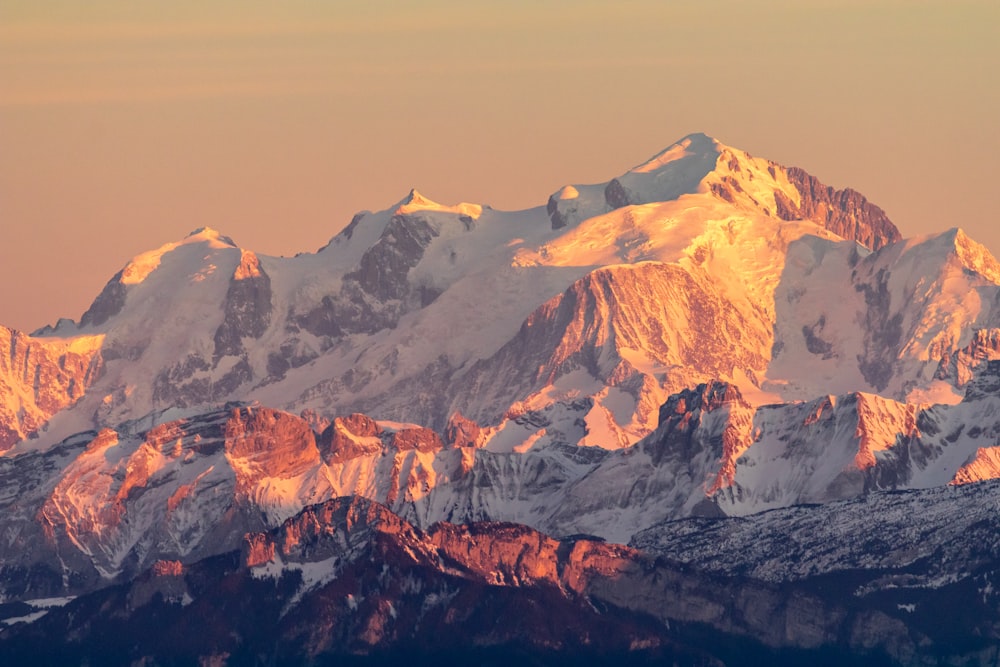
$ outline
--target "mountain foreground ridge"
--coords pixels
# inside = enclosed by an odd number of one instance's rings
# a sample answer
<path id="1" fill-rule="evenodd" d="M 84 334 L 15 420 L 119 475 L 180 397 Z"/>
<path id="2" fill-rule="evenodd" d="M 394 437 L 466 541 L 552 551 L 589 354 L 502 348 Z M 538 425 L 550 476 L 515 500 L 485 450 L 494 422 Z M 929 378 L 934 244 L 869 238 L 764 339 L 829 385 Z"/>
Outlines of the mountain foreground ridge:
<path id="1" fill-rule="evenodd" d="M 870 502 L 874 512 L 899 512 L 898 492 L 951 516 L 998 493 L 990 480 L 1000 476 L 1000 263 L 959 229 L 905 240 L 883 211 L 854 190 L 828 188 L 815 178 L 694 133 L 607 183 L 564 185 L 536 208 L 507 212 L 476 204 L 440 205 L 415 190 L 386 210 L 360 213 L 319 251 L 290 258 L 259 255 L 209 227 L 134 258 L 114 275 L 83 316 L 28 334 L 0 327 L 9 354 L 0 355 L 0 594 L 1 650 L 22 651 L 75 616 L 101 628 L 101 605 L 124 604 L 138 632 L 153 609 L 186 627 L 188 605 L 213 606 L 214 576 L 254 589 L 271 576 L 281 602 L 282 646 L 292 664 L 319 656 L 382 655 L 414 646 L 438 653 L 415 619 L 444 604 L 431 626 L 480 632 L 473 598 L 522 610 L 541 603 L 559 606 L 572 632 L 559 638 L 536 627 L 514 627 L 474 640 L 506 651 L 568 655 L 600 645 L 609 655 L 726 662 L 743 649 L 782 659 L 859 655 L 904 665 L 932 655 L 993 660 L 1000 619 L 991 586 L 997 555 L 951 556 L 951 570 L 936 563 L 945 535 L 908 543 L 919 516 L 901 516 L 872 548 L 914 557 L 880 560 L 850 600 L 814 590 L 815 582 L 853 576 L 861 556 L 846 546 L 798 557 L 823 564 L 804 576 L 775 565 L 719 568 L 745 521 L 758 521 L 776 540 L 795 538 L 800 515 L 829 517 L 837 503 Z M 394 547 L 370 557 L 428 584 L 434 593 L 404 599 L 405 587 L 365 572 L 372 534 L 352 543 L 350 517 L 315 519 L 332 502 L 384 516 Z M 974 581 L 981 619 L 938 634 L 910 611 L 938 598 L 962 606 Z M 576 545 L 610 562 L 597 585 L 569 583 Z M 309 539 L 324 555 L 289 565 L 289 528 L 328 526 Z M 473 566 L 433 540 L 451 530 L 484 550 Z M 527 574 L 509 574 L 498 561 L 548 539 Z M 721 576 L 754 606 L 709 608 Z M 349 581 L 367 581 L 380 610 L 358 615 Z M 79 629 L 64 658 L 93 656 L 95 635 Z M 661 599 L 641 591 L 653 569 L 678 587 Z M 317 631 L 363 620 L 365 630 L 319 641 Z M 630 642 L 604 642 L 596 628 L 612 617 Z M 678 552 L 677 529 L 718 546 Z M 189 656 L 240 655 L 234 648 L 195 643 Z M 805 598 L 822 610 L 802 626 L 795 610 Z M 320 606 L 332 625 L 311 627 L 305 609 Z M 156 657 L 156 645 L 139 641 L 137 652 L 127 660 Z M 784 608 L 781 634 L 765 621 Z M 398 614 L 422 599 L 407 626 Z M 312 636 L 302 654 L 289 637 Z M 202 594 L 192 590 L 188 570 L 198 573 Z M 318 546 L 346 529 L 347 542 Z M 913 595 L 895 600 L 901 580 Z M 73 598 L 64 608 L 37 602 Z"/>

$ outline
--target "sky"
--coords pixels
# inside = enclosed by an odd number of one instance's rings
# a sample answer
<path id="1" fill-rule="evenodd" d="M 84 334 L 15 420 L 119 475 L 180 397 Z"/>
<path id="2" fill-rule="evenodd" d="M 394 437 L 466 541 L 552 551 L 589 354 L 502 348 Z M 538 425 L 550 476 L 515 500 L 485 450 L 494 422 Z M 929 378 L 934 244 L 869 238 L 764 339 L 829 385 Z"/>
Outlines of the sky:
<path id="1" fill-rule="evenodd" d="M 166 3 L 125 0 L 4 0 L 0 13 L 0 323 L 27 332 L 65 316 L 78 319 L 107 281 L 132 257 L 210 225 L 262 255 L 291 255 L 320 248 L 360 211 L 387 209 L 414 187 L 439 203 L 475 202 L 510 211 L 540 205 L 563 184 L 608 181 L 691 132 L 705 132 L 727 144 L 786 165 L 803 167 L 829 185 L 855 188 L 884 209 L 907 238 L 959 226 L 1000 256 L 1000 220 L 995 204 L 1000 146 L 1000 4 L 994 0 L 695 0 L 598 2 L 559 0 L 358 0 L 172 0 Z"/>

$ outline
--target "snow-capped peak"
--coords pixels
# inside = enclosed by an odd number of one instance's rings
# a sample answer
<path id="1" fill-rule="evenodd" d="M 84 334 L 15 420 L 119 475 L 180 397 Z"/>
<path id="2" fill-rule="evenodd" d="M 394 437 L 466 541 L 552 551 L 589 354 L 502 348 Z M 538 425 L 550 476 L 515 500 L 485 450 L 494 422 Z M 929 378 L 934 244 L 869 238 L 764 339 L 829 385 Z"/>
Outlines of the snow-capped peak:
<path id="1" fill-rule="evenodd" d="M 670 164 L 683 160 L 696 161 L 710 161 L 713 165 L 721 151 L 722 145 L 715 139 L 703 133 L 692 133 L 673 144 L 645 162 L 632 169 L 629 173 L 649 173 L 663 168 Z"/>
<path id="2" fill-rule="evenodd" d="M 189 233 L 182 242 L 186 244 L 190 240 L 194 241 L 205 240 L 213 243 L 217 243 L 233 247 L 238 247 L 231 237 L 223 234 L 213 228 L 207 226 L 203 226 L 196 229 Z"/>
<path id="3" fill-rule="evenodd" d="M 931 271 L 935 266 L 939 270 L 948 265 L 945 260 L 950 257 L 953 266 L 958 266 L 978 274 L 990 282 L 1000 286 L 1000 264 L 985 247 L 972 239 L 960 228 L 954 227 L 945 231 L 906 239 L 885 248 L 875 257 L 870 260 L 881 264 L 888 261 L 898 262 L 908 257 L 918 268 L 914 270 L 921 276 L 923 271 Z"/>
<path id="4" fill-rule="evenodd" d="M 440 206 L 439 204 L 421 194 L 416 188 L 412 188 L 408 194 L 399 202 L 399 207 L 409 206 L 418 207 L 436 207 Z"/>
<path id="5" fill-rule="evenodd" d="M 956 253 L 966 267 L 978 273 L 994 283 L 1000 285 L 1000 265 L 986 247 L 970 238 L 961 228 L 955 228 L 947 233 L 954 235 L 954 244 Z"/>
<path id="6" fill-rule="evenodd" d="M 440 204 L 424 196 L 414 188 L 399 202 L 394 211 L 394 215 L 405 215 L 423 211 L 451 213 L 470 216 L 475 219 L 481 215 L 482 206 L 477 204 L 461 203 L 451 206 Z"/>
<path id="7" fill-rule="evenodd" d="M 702 133 L 694 133 L 686 136 L 637 166 L 608 182 L 590 185 L 566 185 L 550 197 L 547 208 L 554 229 L 575 226 L 583 220 L 625 207 L 675 201 L 686 195 L 705 194 L 723 199 L 727 204 L 775 215 L 777 209 L 774 192 L 780 190 L 783 196 L 798 202 L 799 194 L 772 162 L 753 158 L 741 151 L 727 147 L 715 139 Z"/>
<path id="8" fill-rule="evenodd" d="M 685 196 L 705 195 L 722 201 L 724 205 L 756 216 L 760 214 L 788 221 L 810 221 L 850 240 L 855 240 L 872 249 L 878 249 L 902 237 L 883 211 L 851 189 L 839 190 L 827 186 L 801 169 L 788 168 L 728 146 L 700 132 L 687 136 L 631 170 L 605 183 L 566 186 L 549 197 L 547 209 L 553 229 L 576 226 L 583 221 L 618 209 L 676 201 Z"/>
<path id="9" fill-rule="evenodd" d="M 168 243 L 154 250 L 143 253 L 132 259 L 122 270 L 120 280 L 123 285 L 133 285 L 141 283 L 155 270 L 160 266 L 161 261 L 164 256 L 180 247 L 204 242 L 210 249 L 233 248 L 238 248 L 232 239 L 209 227 L 201 227 L 191 232 L 182 241 Z"/>

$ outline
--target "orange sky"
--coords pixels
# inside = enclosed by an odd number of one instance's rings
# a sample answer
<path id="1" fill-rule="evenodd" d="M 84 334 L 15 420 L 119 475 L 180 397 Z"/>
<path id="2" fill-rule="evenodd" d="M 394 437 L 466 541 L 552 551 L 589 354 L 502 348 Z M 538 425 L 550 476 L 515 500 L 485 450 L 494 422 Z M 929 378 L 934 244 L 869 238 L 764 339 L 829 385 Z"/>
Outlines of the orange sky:
<path id="1" fill-rule="evenodd" d="M 168 3 L 5 0 L 0 15 L 0 324 L 30 330 L 63 316 L 78 318 L 109 278 L 133 256 L 209 224 L 262 254 L 292 254 L 319 248 L 360 210 L 386 208 L 413 187 L 444 204 L 467 200 L 512 210 L 541 204 L 563 183 L 606 181 L 690 132 L 703 131 L 751 153 L 805 168 L 829 185 L 855 187 L 886 210 L 907 237 L 958 226 L 1000 255 L 1000 226 L 994 203 L 1000 139 L 1000 2 L 982 1 L 737 0 L 594 2 L 561 0 L 492 2 L 295 0 L 282 2 L 172 0 Z"/>

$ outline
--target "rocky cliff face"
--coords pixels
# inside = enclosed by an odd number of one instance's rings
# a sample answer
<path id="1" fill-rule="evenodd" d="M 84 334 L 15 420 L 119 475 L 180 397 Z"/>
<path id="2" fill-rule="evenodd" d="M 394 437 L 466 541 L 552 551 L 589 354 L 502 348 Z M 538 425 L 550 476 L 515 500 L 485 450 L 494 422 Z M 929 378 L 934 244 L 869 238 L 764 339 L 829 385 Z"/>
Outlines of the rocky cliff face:
<path id="1" fill-rule="evenodd" d="M 110 319 L 121 312 L 125 305 L 126 295 L 126 287 L 123 281 L 123 272 L 119 270 L 106 285 L 85 313 L 81 316 L 80 324 L 83 328 L 90 325 L 97 326 L 103 325 Z"/>
<path id="2" fill-rule="evenodd" d="M 438 206 L 413 190 L 391 216 L 375 242 L 361 254 L 356 266 L 347 268 L 338 294 L 324 296 L 321 302 L 305 312 L 293 312 L 291 319 L 295 326 L 315 335 L 336 338 L 355 333 L 374 333 L 381 329 L 394 326 L 405 313 L 429 305 L 439 295 L 439 290 L 428 284 L 414 285 L 409 278 L 410 271 L 420 263 L 428 246 L 442 233 L 442 225 L 457 224 L 470 230 L 474 220 L 468 214 L 458 213 L 448 216 L 449 220 L 437 220 L 422 214 L 422 207 Z M 346 237 L 349 241 L 353 236 L 353 230 Z"/>
<path id="3" fill-rule="evenodd" d="M 214 338 L 215 346 L 213 357 L 217 363 L 220 357 L 231 355 L 238 356 L 245 351 L 242 342 L 243 337 L 259 339 L 267 329 L 271 321 L 272 311 L 272 294 L 270 278 L 261 267 L 258 259 L 254 253 L 249 251 L 241 251 L 241 259 L 228 287 L 224 304 L 225 313 L 223 322 L 216 331 Z"/>
<path id="4" fill-rule="evenodd" d="M 863 195 L 850 188 L 839 190 L 823 184 L 816 178 L 799 167 L 787 168 L 787 177 L 799 193 L 799 203 L 795 202 L 780 192 L 776 194 L 776 214 L 783 219 L 790 220 L 802 219 L 815 221 L 843 238 L 853 240 L 875 251 L 903 238 L 901 234 L 882 209 L 868 201 Z"/>
<path id="5" fill-rule="evenodd" d="M 650 263 L 632 267 L 616 267 L 593 272 L 531 314 L 513 339 L 488 360 L 480 362 L 453 384 L 453 409 L 487 423 L 495 418 L 488 407 L 514 398 L 521 410 L 539 411 L 551 403 L 551 389 L 574 375 L 592 378 L 600 386 L 607 387 L 584 413 L 588 443 L 612 449 L 634 442 L 655 424 L 657 408 L 669 392 L 709 378 L 730 378 L 760 373 L 767 363 L 761 352 L 769 347 L 770 336 L 759 313 L 747 313 L 722 296 L 716 284 L 697 273 L 674 266 Z"/>
<path id="6" fill-rule="evenodd" d="M 100 337 L 83 337 L 73 340 L 40 339 L 0 326 L 0 392 L 0 454 L 24 438 L 35 437 L 53 415 L 77 402 L 100 376 L 103 369 Z"/>
<path id="7" fill-rule="evenodd" d="M 953 382 L 957 387 L 965 387 L 973 378 L 977 368 L 987 362 L 1000 359 L 1000 329 L 980 329 L 975 332 L 969 344 L 962 348 L 954 351 L 948 351 L 943 354 L 934 378 Z"/>

